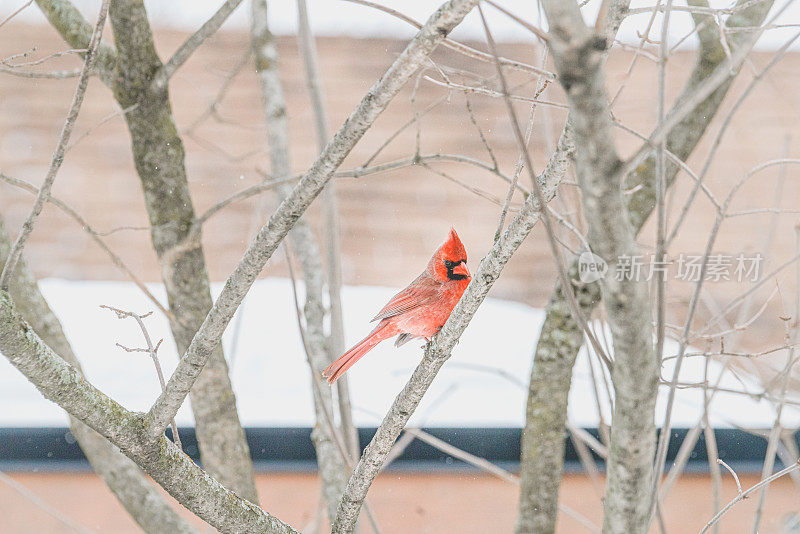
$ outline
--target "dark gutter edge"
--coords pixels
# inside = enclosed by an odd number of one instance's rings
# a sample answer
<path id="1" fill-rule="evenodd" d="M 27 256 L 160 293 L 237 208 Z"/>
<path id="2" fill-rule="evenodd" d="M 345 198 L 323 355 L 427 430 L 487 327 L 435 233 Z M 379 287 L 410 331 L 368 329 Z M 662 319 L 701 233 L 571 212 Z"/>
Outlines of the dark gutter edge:
<path id="1" fill-rule="evenodd" d="M 66 427 L 50 428 L 0 428 L 0 470 L 8 472 L 90 472 L 91 468 Z M 310 440 L 311 428 L 295 427 L 246 428 L 247 437 L 257 472 L 316 473 L 316 468 L 313 445 Z M 518 471 L 521 429 L 497 427 L 450 427 L 446 428 L 426 428 L 427 432 L 457 447 L 489 461 L 512 472 Z M 767 440 L 739 429 L 715 429 L 721 458 L 739 473 L 760 473 Z M 480 470 L 451 457 L 416 439 L 408 446 L 403 455 L 388 467 L 389 471 L 411 473 L 461 473 L 478 474 Z M 708 473 L 704 439 L 696 444 L 686 468 L 687 473 Z M 565 472 L 570 473 L 584 473 L 571 441 L 568 438 L 565 454 Z M 197 445 L 194 428 L 187 427 L 180 430 L 185 451 L 197 462 Z M 666 465 L 671 465 L 688 429 L 674 429 Z M 359 436 L 363 448 L 375 432 L 375 428 L 359 428 Z M 594 457 L 601 471 L 605 466 L 600 458 Z M 598 437 L 597 429 L 587 429 L 593 436 Z M 800 434 L 794 437 L 800 443 Z M 782 467 L 777 461 L 776 470 Z"/>

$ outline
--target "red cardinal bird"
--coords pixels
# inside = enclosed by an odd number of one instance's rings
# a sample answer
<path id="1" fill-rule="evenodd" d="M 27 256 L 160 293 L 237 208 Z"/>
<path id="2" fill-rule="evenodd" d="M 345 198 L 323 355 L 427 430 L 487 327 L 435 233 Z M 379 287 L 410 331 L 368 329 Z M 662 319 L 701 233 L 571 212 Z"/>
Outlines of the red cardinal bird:
<path id="1" fill-rule="evenodd" d="M 398 347 L 412 339 L 421 337 L 428 340 L 442 328 L 469 283 L 471 277 L 466 265 L 467 259 L 466 251 L 455 230 L 452 227 L 447 240 L 434 254 L 423 273 L 416 278 L 409 286 L 394 296 L 389 302 L 371 321 L 380 321 L 370 334 L 333 363 L 322 373 L 331 385 L 362 357 L 379 343 L 400 333 L 395 343 Z"/>

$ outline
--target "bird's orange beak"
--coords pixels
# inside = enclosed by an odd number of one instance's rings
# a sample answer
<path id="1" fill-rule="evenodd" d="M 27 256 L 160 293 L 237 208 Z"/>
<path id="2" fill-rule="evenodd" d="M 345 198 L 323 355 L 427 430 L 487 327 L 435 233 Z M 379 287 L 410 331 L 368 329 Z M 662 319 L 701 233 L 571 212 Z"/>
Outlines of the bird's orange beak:
<path id="1" fill-rule="evenodd" d="M 453 269 L 453 273 L 457 275 L 461 275 L 469 277 L 470 273 L 465 263 L 460 263 Z"/>

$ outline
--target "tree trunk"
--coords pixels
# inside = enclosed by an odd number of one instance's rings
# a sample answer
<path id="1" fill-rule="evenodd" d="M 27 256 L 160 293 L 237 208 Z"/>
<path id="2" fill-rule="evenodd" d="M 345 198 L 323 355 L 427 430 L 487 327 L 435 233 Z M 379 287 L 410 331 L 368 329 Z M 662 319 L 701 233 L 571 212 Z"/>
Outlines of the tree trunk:
<path id="1" fill-rule="evenodd" d="M 558 497 L 563 467 L 563 455 L 566 433 L 567 395 L 571 385 L 572 368 L 584 338 L 578 324 L 569 313 L 568 304 L 561 287 L 557 284 L 546 310 L 546 315 L 534 357 L 528 394 L 526 424 L 523 433 L 520 500 L 517 533 L 555 533 Z M 686 161 L 711 123 L 738 72 L 733 74 L 671 131 L 667 138 L 667 150 Z M 637 234 L 655 208 L 655 155 L 651 156 L 626 178 L 624 189 L 636 191 L 629 197 L 628 206 L 629 218 Z M 700 48 L 697 61 L 675 105 L 681 103 L 726 60 L 726 54 L 719 40 L 719 31 L 713 23 L 700 28 Z M 736 13 L 726 20 L 729 27 L 757 26 L 762 23 L 773 2 L 765 2 Z M 671 186 L 680 168 L 669 158 L 666 163 L 666 185 Z M 591 300 L 583 311 L 587 317 L 591 315 L 599 300 Z M 587 288 L 580 286 L 575 290 L 578 301 L 583 304 L 582 294 Z M 570 272 L 577 272 L 577 261 L 571 265 Z M 737 42 L 731 38 L 731 47 L 735 50 Z"/>
<path id="2" fill-rule="evenodd" d="M 110 13 L 118 53 L 117 74 L 113 88 L 116 99 L 124 109 L 137 104 L 125 117 L 131 135 L 133 159 L 142 184 L 151 230 L 152 242 L 158 257 L 171 311 L 175 318 L 170 324 L 179 353 L 183 354 L 212 306 L 208 276 L 199 234 L 192 234 L 195 215 L 190 195 L 184 162 L 184 149 L 173 119 L 167 85 L 162 89 L 151 83 L 162 65 L 155 51 L 153 40 L 143 3 L 139 0 L 113 0 Z M 249 449 L 238 415 L 227 366 L 221 346 L 217 346 L 190 393 L 200 451 L 204 468 L 224 485 L 252 502 L 258 501 Z"/>

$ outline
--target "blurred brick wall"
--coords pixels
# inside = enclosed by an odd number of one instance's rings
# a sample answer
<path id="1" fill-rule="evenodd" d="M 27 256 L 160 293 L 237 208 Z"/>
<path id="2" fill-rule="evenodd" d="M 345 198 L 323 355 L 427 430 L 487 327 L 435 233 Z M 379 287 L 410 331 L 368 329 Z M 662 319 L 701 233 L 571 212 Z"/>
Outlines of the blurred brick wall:
<path id="1" fill-rule="evenodd" d="M 518 491 L 515 485 L 486 474 L 466 472 L 415 473 L 393 472 L 378 476 L 370 492 L 371 505 L 383 534 L 427 534 L 442 533 L 479 534 L 512 532 L 516 513 Z M 92 532 L 124 534 L 141 532 L 100 479 L 94 474 L 72 473 L 13 473 L 13 479 L 33 492 L 58 513 Z M 257 474 L 257 483 L 261 502 L 266 510 L 304 532 L 314 525 L 318 506 L 319 482 L 314 474 L 282 473 Z M 667 531 L 683 533 L 696 532 L 713 516 L 712 483 L 707 475 L 689 474 L 679 479 L 663 505 Z M 74 531 L 46 513 L 7 485 L 0 484 L 0 529 L 5 534 L 27 534 L 31 532 L 70 533 Z M 561 492 L 561 502 L 596 525 L 602 525 L 602 503 L 589 478 L 582 475 L 565 475 Z M 791 512 L 796 511 L 796 491 L 788 476 L 771 483 L 762 525 L 763 533 L 778 533 Z M 753 515 L 758 505 L 758 499 L 747 499 L 732 508 L 720 522 L 720 532 L 735 534 L 750 532 Z M 562 512 L 559 516 L 557 533 L 562 534 L 584 534 L 591 531 L 584 524 Z M 736 495 L 736 487 L 732 477 L 724 477 L 721 491 L 723 503 Z M 186 519 L 202 531 L 204 523 L 167 497 Z M 759 481 L 758 475 L 741 474 L 741 485 L 748 488 Z"/>
<path id="2" fill-rule="evenodd" d="M 339 181 L 344 279 L 349 284 L 403 285 L 418 273 L 451 224 L 457 228 L 468 248 L 473 269 L 491 244 L 501 207 L 421 167 L 408 167 L 383 174 Z M 187 149 L 187 168 L 196 210 L 199 214 L 220 199 L 261 180 L 256 168 L 269 170 L 261 103 L 251 63 L 236 77 L 218 111 L 220 120 L 209 119 L 190 134 L 186 131 L 214 98 L 226 75 L 249 45 L 245 33 L 222 33 L 209 40 L 176 75 L 171 86 L 172 106 Z M 68 152 L 53 193 L 69 203 L 99 231 L 147 225 L 139 182 L 132 165 L 128 133 L 119 115 L 100 126 Z M 796 130 L 800 93 L 786 89 L 800 86 L 800 54 L 789 54 L 759 86 L 734 119 L 708 176 L 708 185 L 721 198 L 753 165 L 783 155 L 786 134 Z M 74 80 L 28 79 L 1 75 L 0 88 L 0 171 L 38 185 L 44 176 L 73 92 Z M 337 127 L 404 46 L 399 40 L 319 39 L 320 62 L 332 127 Z M 74 222 L 49 205 L 25 251 L 38 275 L 82 279 L 122 279 L 122 275 Z M 259 221 L 258 206 L 274 207 L 274 198 L 268 194 L 229 206 L 205 224 L 204 245 L 212 279 L 223 280 L 233 268 Z M 493 289 L 492 295 L 544 306 L 556 275 L 542 228 L 536 228 Z M 632 54 L 616 51 L 611 54 L 608 79 L 612 95 L 623 82 L 625 89 L 614 110 L 616 118 L 642 134 L 650 132 L 655 120 L 655 64 L 641 58 L 631 78 L 625 76 Z M 311 112 L 294 37 L 279 38 L 280 65 L 289 109 L 293 168 L 301 173 L 317 155 Z M 489 162 L 488 155 L 466 113 L 463 94 L 453 92 L 449 100 L 421 118 L 421 153 L 456 152 Z M 506 175 L 513 172 L 517 152 L 501 100 L 471 95 L 475 115 Z M 395 100 L 342 166 L 351 169 L 363 163 L 385 139 L 414 116 L 409 86 Z M 159 274 L 147 230 L 121 230 L 106 238 L 109 244 L 142 279 L 157 282 Z M 37 46 L 38 55 L 67 48 L 51 28 L 9 24 L 0 31 L 0 48 L 5 56 Z M 757 250 L 769 220 L 764 216 L 731 218 L 721 232 L 716 249 L 731 252 Z M 673 251 L 702 252 L 715 215 L 707 200 L 700 197 Z M 546 147 L 560 131 L 565 111 L 539 106 L 532 143 L 534 164 L 540 171 L 546 160 Z M 117 109 L 106 87 L 93 79 L 75 131 L 77 137 Z M 507 184 L 489 173 L 468 165 L 435 163 L 434 167 L 496 198 L 504 198 Z M 774 206 L 776 168 L 758 175 L 744 187 L 734 205 L 735 210 Z M 12 231 L 18 228 L 30 208 L 32 196 L 0 182 L 0 209 Z M 772 254 L 776 262 L 794 255 L 794 214 L 781 215 Z M 693 53 L 680 51 L 669 60 L 668 97 L 675 97 L 692 65 Z M 414 152 L 415 128 L 402 133 L 376 160 L 380 163 L 410 156 Z M 441 64 L 491 74 L 493 67 L 444 51 L 435 56 Z M 187 36 L 181 32 L 157 31 L 156 38 L 161 57 L 167 57 Z M 447 92 L 423 79 L 416 95 L 416 107 L 420 110 Z M 790 168 L 783 192 L 784 208 L 792 208 L 800 193 L 796 169 Z M 732 92 L 734 98 L 741 93 L 754 68 L 767 64 L 769 54 L 756 54 Z M 527 45 L 502 45 L 504 55 L 535 63 L 537 54 Z M 700 169 L 709 149 L 711 137 L 707 136 L 689 164 Z M 620 130 L 618 142 L 623 155 L 635 149 L 639 141 Z M 685 177 L 675 189 L 673 206 L 679 206 L 692 185 Z M 49 68 L 73 68 L 80 63 L 73 56 L 48 62 Z M 263 274 L 286 275 L 280 253 Z M 743 288 L 711 284 L 709 290 L 725 297 Z M 556 102 L 563 101 L 559 87 L 552 87 L 543 97 Z M 789 138 L 789 155 L 799 153 L 800 135 Z M 308 214 L 319 231 L 319 207 L 316 202 Z M 780 321 L 771 321 L 765 331 L 781 336 Z M 560 197 L 574 198 L 574 185 L 563 185 Z M 559 198 L 551 205 L 560 212 L 569 209 Z M 641 241 L 652 244 L 652 228 L 647 228 Z M 521 119 L 528 115 L 525 104 L 517 107 Z M 793 276 L 786 276 L 785 287 L 794 288 Z M 518 88 L 519 93 L 531 90 L 531 84 Z M 721 112 L 731 110 L 732 97 Z M 688 297 L 688 287 L 677 292 Z M 512 72 L 512 81 L 523 81 Z"/>

